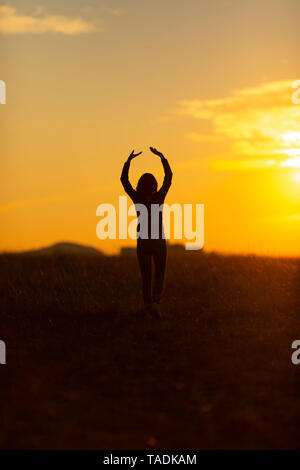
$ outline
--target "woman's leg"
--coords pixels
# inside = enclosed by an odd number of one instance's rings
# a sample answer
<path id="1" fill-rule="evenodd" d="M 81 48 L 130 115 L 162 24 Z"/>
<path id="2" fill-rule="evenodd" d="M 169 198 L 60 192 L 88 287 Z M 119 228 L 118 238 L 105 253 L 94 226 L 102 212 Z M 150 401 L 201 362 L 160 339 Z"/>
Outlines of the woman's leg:
<path id="1" fill-rule="evenodd" d="M 153 253 L 154 262 L 155 268 L 155 277 L 153 295 L 153 301 L 159 304 L 163 290 L 165 271 L 166 263 L 167 249 L 165 240 L 156 240 L 155 243 L 155 247 Z"/>
<path id="2" fill-rule="evenodd" d="M 137 254 L 141 273 L 142 281 L 142 285 L 144 304 L 148 305 L 152 303 L 151 285 L 152 277 L 152 256 L 151 252 L 147 249 L 147 245 L 140 242 L 137 246 Z"/>

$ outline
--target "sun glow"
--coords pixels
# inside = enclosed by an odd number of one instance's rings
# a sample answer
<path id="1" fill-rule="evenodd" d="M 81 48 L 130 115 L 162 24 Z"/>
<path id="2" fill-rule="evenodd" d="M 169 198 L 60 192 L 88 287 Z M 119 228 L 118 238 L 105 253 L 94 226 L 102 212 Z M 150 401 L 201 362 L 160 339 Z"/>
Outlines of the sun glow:
<path id="1" fill-rule="evenodd" d="M 294 171 L 292 174 L 292 178 L 295 183 L 300 184 L 300 171 Z"/>
<path id="2" fill-rule="evenodd" d="M 293 145 L 299 145 L 300 147 L 300 132 L 298 131 L 291 131 L 285 133 L 280 136 L 282 140 L 288 144 Z"/>
<path id="3" fill-rule="evenodd" d="M 300 168 L 300 157 L 296 157 L 292 158 L 285 160 L 280 163 L 280 166 L 284 168 L 288 167 L 289 168 Z"/>
<path id="4" fill-rule="evenodd" d="M 280 154 L 284 154 L 290 157 L 294 157 L 296 158 L 291 158 L 280 164 L 280 166 L 287 167 L 299 167 L 300 143 L 300 131 L 289 131 L 280 135 L 281 144 L 284 146 L 276 150 L 276 153 Z"/>

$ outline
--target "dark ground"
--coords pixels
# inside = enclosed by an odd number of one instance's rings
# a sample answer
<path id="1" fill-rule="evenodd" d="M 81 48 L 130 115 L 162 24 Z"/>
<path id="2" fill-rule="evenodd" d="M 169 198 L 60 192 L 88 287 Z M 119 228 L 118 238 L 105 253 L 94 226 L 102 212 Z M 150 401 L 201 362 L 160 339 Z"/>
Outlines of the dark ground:
<path id="1" fill-rule="evenodd" d="M 163 320 L 141 320 L 136 313 L 139 296 L 139 277 L 135 258 L 82 256 L 0 255 L 1 296 L 0 337 L 7 344 L 7 365 L 0 367 L 1 392 L 0 447 L 8 449 L 72 448 L 123 449 L 162 449 L 265 448 L 269 449 L 300 448 L 299 422 L 300 414 L 300 367 L 291 364 L 291 341 L 300 339 L 299 316 L 299 260 L 230 257 L 188 254 L 169 258 Z"/>

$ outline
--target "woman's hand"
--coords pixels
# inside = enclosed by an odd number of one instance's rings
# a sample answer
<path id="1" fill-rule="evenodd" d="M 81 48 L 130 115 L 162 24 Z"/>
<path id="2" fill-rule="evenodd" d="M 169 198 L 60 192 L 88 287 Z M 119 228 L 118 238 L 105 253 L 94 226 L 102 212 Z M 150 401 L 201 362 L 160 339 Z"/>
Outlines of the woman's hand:
<path id="1" fill-rule="evenodd" d="M 153 153 L 161 158 L 164 158 L 164 155 L 155 148 L 153 147 L 149 147 L 152 153 Z"/>
<path id="2" fill-rule="evenodd" d="M 132 150 L 132 151 L 129 157 L 128 156 L 128 161 L 130 161 L 135 158 L 142 153 L 142 151 L 135 154 L 134 155 L 134 150 Z"/>

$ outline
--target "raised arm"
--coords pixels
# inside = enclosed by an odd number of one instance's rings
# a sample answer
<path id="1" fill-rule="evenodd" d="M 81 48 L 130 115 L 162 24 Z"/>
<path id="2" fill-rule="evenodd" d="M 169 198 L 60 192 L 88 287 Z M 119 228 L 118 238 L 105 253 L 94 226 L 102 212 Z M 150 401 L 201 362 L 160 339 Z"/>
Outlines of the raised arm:
<path id="1" fill-rule="evenodd" d="M 158 192 L 158 195 L 164 199 L 172 183 L 172 178 L 173 174 L 167 159 L 165 158 L 163 154 L 156 149 L 150 146 L 150 150 L 156 155 L 160 157 L 164 170 L 165 175 L 164 176 L 164 180 L 162 186 Z"/>
<path id="2" fill-rule="evenodd" d="M 133 150 L 124 165 L 122 170 L 121 177 L 120 179 L 125 191 L 130 197 L 133 201 L 136 195 L 136 192 L 129 181 L 129 171 L 131 160 L 141 154 L 143 152 L 140 152 L 136 154 L 134 154 L 134 150 Z"/>

